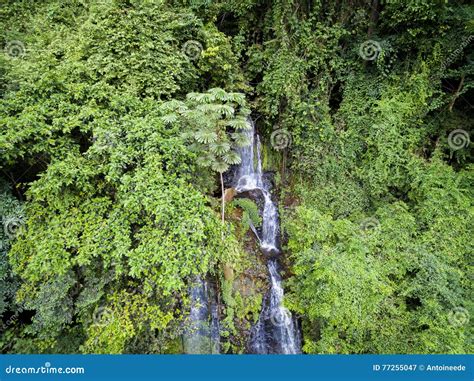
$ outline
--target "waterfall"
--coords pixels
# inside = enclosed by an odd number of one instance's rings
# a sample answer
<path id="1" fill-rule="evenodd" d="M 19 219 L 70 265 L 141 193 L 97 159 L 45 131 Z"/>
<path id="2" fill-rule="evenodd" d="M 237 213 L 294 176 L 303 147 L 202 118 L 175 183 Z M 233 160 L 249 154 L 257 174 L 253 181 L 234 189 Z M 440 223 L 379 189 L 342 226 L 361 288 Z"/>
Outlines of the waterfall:
<path id="1" fill-rule="evenodd" d="M 236 173 L 235 188 L 238 193 L 255 190 L 261 191 L 264 201 L 262 215 L 262 228 L 261 237 L 257 235 L 262 252 L 272 256 L 267 263 L 270 280 L 270 289 L 263 302 L 262 309 L 258 321 L 252 329 L 250 344 L 250 352 L 258 354 L 276 353 L 285 354 L 295 354 L 300 353 L 300 337 L 296 322 L 289 311 L 282 305 L 284 293 L 281 284 L 278 262 L 274 257 L 280 253 L 279 246 L 279 217 L 277 208 L 271 197 L 270 187 L 263 179 L 261 155 L 261 146 L 259 136 L 255 134 L 255 128 L 253 122 L 249 120 L 251 128 L 245 132 L 250 141 L 250 145 L 241 149 L 241 162 Z M 256 146 L 256 164 L 254 152 Z"/>
<path id="2" fill-rule="evenodd" d="M 207 281 L 203 280 L 199 277 L 196 277 L 193 282 L 190 288 L 190 298 L 191 306 L 188 318 L 189 322 L 184 337 L 184 352 L 190 354 L 198 354 L 219 353 L 220 339 L 218 312 L 217 303 L 210 297 L 210 293 Z"/>

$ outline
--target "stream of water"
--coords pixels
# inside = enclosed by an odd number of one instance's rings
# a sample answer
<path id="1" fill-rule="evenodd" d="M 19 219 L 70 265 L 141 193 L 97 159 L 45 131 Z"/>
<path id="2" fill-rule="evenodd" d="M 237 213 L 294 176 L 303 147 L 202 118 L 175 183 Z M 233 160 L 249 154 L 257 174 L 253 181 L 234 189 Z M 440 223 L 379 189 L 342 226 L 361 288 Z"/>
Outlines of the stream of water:
<path id="1" fill-rule="evenodd" d="M 268 256 L 267 264 L 270 280 L 270 289 L 263 302 L 262 310 L 257 323 L 252 329 L 250 344 L 250 352 L 257 354 L 268 354 L 272 353 L 283 354 L 295 354 L 300 353 L 300 336 L 296 322 L 289 311 L 282 305 L 284 294 L 281 284 L 282 280 L 279 271 L 279 264 L 277 258 L 280 253 L 279 244 L 279 219 L 278 210 L 271 197 L 270 186 L 263 178 L 261 154 L 261 147 L 259 137 L 255 132 L 254 122 L 249 121 L 252 128 L 246 131 L 251 144 L 241 149 L 241 163 L 238 168 L 235 184 L 235 188 L 238 193 L 253 191 L 261 192 L 264 200 L 263 207 L 261 236 L 257 236 L 262 252 Z"/>
<path id="2" fill-rule="evenodd" d="M 219 353 L 220 341 L 220 335 L 218 311 L 218 307 L 213 297 L 207 281 L 196 276 L 190 288 L 190 300 L 191 306 L 188 318 L 189 322 L 184 338 L 184 352 L 190 354 L 215 354 Z"/>
<path id="3" fill-rule="evenodd" d="M 248 352 L 258 354 L 295 354 L 300 353 L 300 335 L 296 320 L 282 304 L 284 295 L 278 260 L 280 253 L 280 245 L 279 216 L 277 206 L 272 200 L 269 182 L 265 181 L 262 171 L 261 148 L 259 137 L 255 132 L 254 122 L 248 120 L 252 128 L 246 131 L 251 144 L 240 150 L 241 162 L 236 171 L 234 187 L 238 193 L 254 192 L 263 202 L 261 233 L 253 227 L 254 233 L 257 237 L 261 250 L 267 257 L 267 265 L 270 283 L 270 288 L 264 299 L 258 321 L 252 328 Z M 212 288 L 206 280 L 196 277 L 190 288 L 191 307 L 188 319 L 189 325 L 184 336 L 184 351 L 191 354 L 206 353 L 219 353 L 220 340 L 218 306 L 212 294 Z"/>

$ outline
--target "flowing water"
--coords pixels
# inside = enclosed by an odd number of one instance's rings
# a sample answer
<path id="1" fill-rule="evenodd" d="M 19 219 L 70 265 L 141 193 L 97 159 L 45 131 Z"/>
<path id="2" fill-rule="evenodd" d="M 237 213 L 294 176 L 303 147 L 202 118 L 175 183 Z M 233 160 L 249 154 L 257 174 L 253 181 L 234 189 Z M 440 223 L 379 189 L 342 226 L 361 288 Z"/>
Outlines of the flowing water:
<path id="1" fill-rule="evenodd" d="M 266 354 L 270 353 L 291 354 L 300 353 L 300 337 L 296 322 L 289 311 L 282 306 L 284 293 L 281 284 L 282 279 L 279 273 L 279 266 L 276 257 L 280 252 L 279 245 L 279 217 L 277 208 L 271 199 L 270 186 L 264 181 L 262 172 L 261 149 L 259 137 L 255 133 L 253 122 L 249 121 L 252 128 L 246 131 L 251 144 L 241 149 L 241 163 L 238 168 L 235 183 L 236 192 L 258 191 L 262 193 L 263 198 L 262 227 L 261 236 L 257 235 L 262 252 L 271 256 L 267 263 L 270 279 L 270 289 L 263 302 L 262 310 L 257 323 L 252 329 L 250 345 L 250 352 L 258 354 Z M 256 147 L 256 156 L 254 151 Z"/>
<path id="2" fill-rule="evenodd" d="M 190 292 L 191 306 L 188 318 L 189 322 L 184 338 L 184 352 L 190 354 L 196 354 L 219 353 L 219 344 L 220 335 L 219 330 L 218 307 L 211 295 L 207 281 L 203 280 L 197 276 L 190 288 Z"/>

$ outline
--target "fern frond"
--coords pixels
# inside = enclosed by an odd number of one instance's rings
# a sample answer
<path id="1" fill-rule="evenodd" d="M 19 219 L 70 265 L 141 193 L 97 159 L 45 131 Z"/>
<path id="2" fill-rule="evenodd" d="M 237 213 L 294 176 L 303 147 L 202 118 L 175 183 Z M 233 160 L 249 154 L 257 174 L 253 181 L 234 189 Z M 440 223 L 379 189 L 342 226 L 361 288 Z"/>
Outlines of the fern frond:
<path id="1" fill-rule="evenodd" d="M 229 94 L 224 90 L 220 88 L 212 88 L 207 91 L 213 95 L 214 99 L 225 102 L 229 100 L 230 98 Z"/>
<path id="2" fill-rule="evenodd" d="M 224 142 L 219 142 L 211 143 L 209 146 L 211 152 L 215 154 L 222 155 L 228 152 L 231 148 L 230 144 L 228 142 L 222 141 Z"/>
<path id="3" fill-rule="evenodd" d="M 200 143 L 205 143 L 207 144 L 216 142 L 218 139 L 218 137 L 216 133 L 212 131 L 203 130 L 199 130 L 195 133 L 194 138 Z"/>
<path id="4" fill-rule="evenodd" d="M 254 226 L 258 226 L 262 224 L 262 219 L 260 215 L 258 207 L 252 199 L 237 198 L 232 201 L 233 205 L 242 209 L 243 211 L 242 222 L 247 225 L 250 220 L 254 225 Z M 245 219 L 249 219 L 246 222 Z M 248 229 L 249 226 L 245 227 Z"/>
<path id="5" fill-rule="evenodd" d="M 230 120 L 228 124 L 231 128 L 232 127 L 237 130 L 248 130 L 252 129 L 252 127 L 250 123 L 248 122 L 246 118 L 241 117 L 237 117 L 237 118 Z"/>
<path id="6" fill-rule="evenodd" d="M 165 124 L 169 125 L 177 122 L 178 118 L 178 115 L 174 113 L 170 113 L 170 114 L 165 115 L 161 117 L 161 119 Z"/>
<path id="7" fill-rule="evenodd" d="M 251 142 L 249 138 L 246 134 L 240 133 L 233 133 L 232 132 L 231 137 L 234 142 L 236 146 L 240 147 L 244 147 L 250 145 Z"/>
<path id="8" fill-rule="evenodd" d="M 219 105 L 219 106 L 217 109 L 221 115 L 222 115 L 227 118 L 229 118 L 233 116 L 235 112 L 235 109 L 232 107 L 228 105 Z"/>
<path id="9" fill-rule="evenodd" d="M 236 152 L 235 151 L 231 151 L 223 155 L 223 160 L 228 164 L 233 165 L 240 164 L 241 160 L 241 159 L 240 155 Z"/>
<path id="10" fill-rule="evenodd" d="M 230 166 L 223 161 L 217 160 L 213 162 L 211 166 L 212 169 L 217 172 L 222 173 L 227 171 L 229 167 Z"/>

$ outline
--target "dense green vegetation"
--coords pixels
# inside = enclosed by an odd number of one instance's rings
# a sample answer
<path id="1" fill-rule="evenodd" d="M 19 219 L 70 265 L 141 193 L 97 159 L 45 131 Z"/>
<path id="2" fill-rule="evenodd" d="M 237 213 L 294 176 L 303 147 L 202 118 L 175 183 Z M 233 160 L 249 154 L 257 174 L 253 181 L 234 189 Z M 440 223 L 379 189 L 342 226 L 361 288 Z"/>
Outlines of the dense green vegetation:
<path id="1" fill-rule="evenodd" d="M 422 0 L 273 0 L 101 0 L 5 0 L 0 8 L 3 52 L 0 56 L 0 213 L 3 225 L 0 234 L 0 348 L 5 353 L 179 353 L 189 303 L 188 284 L 196 275 L 214 280 L 220 296 L 223 352 L 244 353 L 251 324 L 255 323 L 265 289 L 264 268 L 249 226 L 261 224 L 257 206 L 249 200 L 236 199 L 224 206 L 224 173 L 240 161 L 236 149 L 248 144 L 242 131 L 248 128 L 244 118 L 251 114 L 263 139 L 264 170 L 273 172 L 280 206 L 285 268 L 285 304 L 301 320 L 304 353 L 464 353 L 473 351 L 472 255 L 474 175 L 472 161 L 474 7 L 466 1 Z"/>

